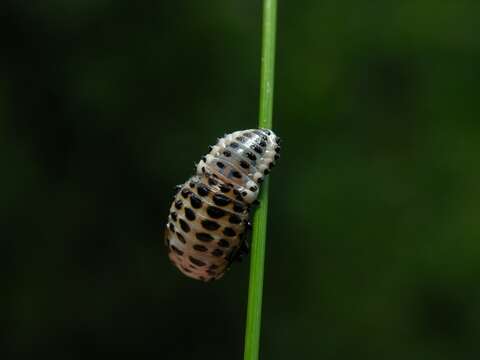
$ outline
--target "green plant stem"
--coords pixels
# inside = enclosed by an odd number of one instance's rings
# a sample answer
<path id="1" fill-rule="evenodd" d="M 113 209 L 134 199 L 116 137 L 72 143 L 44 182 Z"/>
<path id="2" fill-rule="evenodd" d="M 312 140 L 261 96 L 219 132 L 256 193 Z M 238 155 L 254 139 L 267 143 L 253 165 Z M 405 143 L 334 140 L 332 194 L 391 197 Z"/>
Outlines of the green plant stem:
<path id="1" fill-rule="evenodd" d="M 264 267 L 268 206 L 268 198 L 269 178 L 265 179 L 259 199 L 261 204 L 254 214 L 253 224 L 250 274 L 245 341 L 244 360 L 257 360 L 259 356 L 259 349 L 261 326 L 262 298 L 263 290 Z M 275 43 L 276 29 L 276 0 L 263 0 L 263 7 L 262 46 L 261 69 L 259 114 L 259 128 L 272 128 L 274 78 Z"/>

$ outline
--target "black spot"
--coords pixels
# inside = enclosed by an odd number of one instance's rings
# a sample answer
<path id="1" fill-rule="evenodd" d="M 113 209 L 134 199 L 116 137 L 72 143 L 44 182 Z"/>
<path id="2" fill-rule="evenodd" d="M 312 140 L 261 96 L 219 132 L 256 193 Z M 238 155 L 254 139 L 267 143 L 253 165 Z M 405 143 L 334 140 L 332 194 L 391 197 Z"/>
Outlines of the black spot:
<path id="1" fill-rule="evenodd" d="M 194 249 L 201 252 L 205 252 L 209 249 L 203 245 L 196 244 L 193 246 L 193 250 Z"/>
<path id="2" fill-rule="evenodd" d="M 203 184 L 199 184 L 197 187 L 197 193 L 201 196 L 203 197 L 208 195 L 209 191 L 209 189 Z"/>
<path id="3" fill-rule="evenodd" d="M 223 153 L 224 156 L 229 157 L 231 156 L 231 152 L 229 150 L 225 150 Z"/>
<path id="4" fill-rule="evenodd" d="M 227 240 L 223 239 L 220 239 L 218 243 L 219 246 L 227 248 L 231 245 L 230 244 Z"/>
<path id="5" fill-rule="evenodd" d="M 202 159 L 202 161 L 207 162 L 207 160 L 205 156 L 203 156 Z"/>
<path id="6" fill-rule="evenodd" d="M 227 186 L 223 184 L 221 184 L 220 187 L 221 192 L 226 193 L 228 193 L 230 191 L 230 187 Z"/>
<path id="7" fill-rule="evenodd" d="M 218 183 L 215 179 L 211 178 L 208 179 L 208 184 L 211 186 L 216 186 Z"/>
<path id="8" fill-rule="evenodd" d="M 257 158 L 255 154 L 249 152 L 249 153 L 246 154 L 247 156 L 250 160 L 255 161 L 257 160 Z"/>
<path id="9" fill-rule="evenodd" d="M 174 232 L 175 230 L 175 225 L 174 227 L 173 223 L 169 223 L 169 227 L 170 231 Z"/>
<path id="10" fill-rule="evenodd" d="M 233 207 L 233 210 L 236 212 L 241 213 L 245 211 L 245 206 L 241 205 L 243 204 L 235 203 Z"/>
<path id="11" fill-rule="evenodd" d="M 247 192 L 245 191 L 244 191 L 240 194 L 244 197 L 247 196 Z"/>
<path id="12" fill-rule="evenodd" d="M 232 237 L 236 235 L 236 233 L 233 229 L 229 227 L 225 227 L 223 231 L 223 233 L 224 235 Z"/>
<path id="13" fill-rule="evenodd" d="M 246 141 L 245 137 L 241 136 L 237 136 L 239 137 L 235 137 L 237 138 L 235 139 L 241 143 L 244 143 Z"/>
<path id="14" fill-rule="evenodd" d="M 230 147 L 234 149 L 239 148 L 239 144 L 235 142 L 231 142 L 233 143 L 229 144 Z"/>
<path id="15" fill-rule="evenodd" d="M 209 153 L 210 152 L 213 150 L 213 146 L 209 145 L 211 146 L 208 146 Z"/>
<path id="16" fill-rule="evenodd" d="M 222 217 L 226 215 L 225 211 L 217 207 L 213 206 L 209 206 L 207 209 L 207 212 L 209 216 L 215 219 L 221 218 Z"/>
<path id="17" fill-rule="evenodd" d="M 267 141 L 268 139 L 269 138 L 265 135 L 263 135 L 261 136 L 262 140 Z"/>
<path id="18" fill-rule="evenodd" d="M 171 245 L 171 249 L 179 255 L 181 256 L 185 253 L 184 252 L 173 245 Z"/>
<path id="19" fill-rule="evenodd" d="M 277 153 L 274 157 L 275 160 L 279 160 L 280 157 Z"/>
<path id="20" fill-rule="evenodd" d="M 254 144 L 250 146 L 250 148 L 259 154 L 262 154 L 263 151 L 262 148 L 255 144 Z"/>
<path id="21" fill-rule="evenodd" d="M 220 167 L 218 168 L 223 169 L 225 165 L 221 162 L 220 161 L 216 163 L 217 167 Z"/>
<path id="22" fill-rule="evenodd" d="M 250 138 L 254 135 L 252 133 L 248 132 L 244 133 L 243 136 L 245 136 L 246 138 Z"/>
<path id="23" fill-rule="evenodd" d="M 262 141 L 258 144 L 262 147 L 266 147 L 266 145 L 267 145 L 265 141 Z"/>
<path id="24" fill-rule="evenodd" d="M 201 169 L 204 174 L 205 172 L 205 167 L 202 167 Z"/>
<path id="25" fill-rule="evenodd" d="M 176 222 L 177 220 L 177 216 L 176 212 L 171 212 L 171 214 L 170 214 L 172 219 Z"/>
<path id="26" fill-rule="evenodd" d="M 238 171 L 234 170 L 232 172 L 231 170 L 231 175 L 236 178 L 241 178 L 242 176 Z"/>
<path id="27" fill-rule="evenodd" d="M 196 185 L 192 182 L 189 183 L 190 188 L 194 188 L 195 186 Z"/>
<path id="28" fill-rule="evenodd" d="M 190 198 L 190 202 L 193 208 L 198 209 L 202 207 L 202 203 L 201 199 L 196 196 L 193 193 Z"/>
<path id="29" fill-rule="evenodd" d="M 220 206 L 224 206 L 228 205 L 231 201 L 231 199 L 230 199 L 224 195 L 220 194 L 216 194 L 213 196 L 213 200 L 216 205 Z"/>
<path id="30" fill-rule="evenodd" d="M 261 184 L 263 181 L 264 180 L 263 177 L 259 177 L 261 178 L 257 179 L 257 183 Z"/>
<path id="31" fill-rule="evenodd" d="M 252 186 L 248 189 L 253 192 L 257 191 L 258 188 L 256 186 Z"/>
<path id="32" fill-rule="evenodd" d="M 179 219 L 180 226 L 184 232 L 188 232 L 190 231 L 190 227 L 183 219 Z"/>
<path id="33" fill-rule="evenodd" d="M 275 152 L 280 153 L 281 149 L 278 145 L 275 149 Z"/>
<path id="34" fill-rule="evenodd" d="M 264 132 L 268 135 L 272 134 L 271 133 L 268 129 L 263 129 Z"/>
<path id="35" fill-rule="evenodd" d="M 270 169 L 265 169 L 263 173 L 265 174 L 263 175 L 268 175 L 270 171 L 268 170 Z"/>
<path id="36" fill-rule="evenodd" d="M 179 241 L 185 244 L 186 242 L 186 241 L 184 237 L 181 233 L 177 232 L 176 233 L 177 237 Z"/>
<path id="37" fill-rule="evenodd" d="M 234 189 L 233 192 L 234 195 L 238 195 L 241 193 L 237 190 L 239 189 Z"/>
<path id="38" fill-rule="evenodd" d="M 232 214 L 229 218 L 229 222 L 233 224 L 239 224 L 241 223 L 241 219 L 238 215 L 234 214 Z"/>
<path id="39" fill-rule="evenodd" d="M 217 248 L 218 249 L 215 249 L 212 253 L 213 256 L 220 257 L 224 254 L 223 251 Z"/>
<path id="40" fill-rule="evenodd" d="M 274 162 L 270 162 L 268 166 L 270 170 L 271 169 L 275 166 L 273 165 L 275 165 Z"/>
<path id="41" fill-rule="evenodd" d="M 250 166 L 246 161 L 242 160 L 240 162 L 240 166 L 245 169 L 248 169 Z"/>
<path id="42" fill-rule="evenodd" d="M 187 197 L 188 199 L 188 197 L 191 192 L 191 191 L 185 188 L 181 191 L 181 193 L 182 197 L 186 199 Z"/>
<path id="43" fill-rule="evenodd" d="M 209 220 L 203 220 L 201 223 L 204 228 L 208 230 L 214 231 L 218 229 L 220 226 L 217 222 Z"/>
<path id="44" fill-rule="evenodd" d="M 211 264 L 209 267 L 209 269 L 213 269 L 211 270 L 216 269 L 218 268 L 218 265 L 214 264 Z"/>
<path id="45" fill-rule="evenodd" d="M 189 273 L 193 272 L 189 269 L 182 266 L 181 265 L 181 269 L 186 272 Z"/>
<path id="46" fill-rule="evenodd" d="M 174 205 L 176 209 L 180 210 L 182 208 L 183 204 L 181 200 L 177 200 L 175 203 L 175 205 Z"/>
<path id="47" fill-rule="evenodd" d="M 204 266 L 207 264 L 202 261 L 191 256 L 189 256 L 189 260 L 195 265 L 200 266 Z"/>
<path id="48" fill-rule="evenodd" d="M 196 238 L 201 241 L 208 242 L 212 241 L 213 239 L 213 238 L 210 234 L 206 233 L 196 233 Z"/>
<path id="49" fill-rule="evenodd" d="M 194 211 L 191 209 L 187 207 L 185 207 L 185 210 L 184 208 L 186 218 L 191 221 L 194 221 L 196 217 Z"/>

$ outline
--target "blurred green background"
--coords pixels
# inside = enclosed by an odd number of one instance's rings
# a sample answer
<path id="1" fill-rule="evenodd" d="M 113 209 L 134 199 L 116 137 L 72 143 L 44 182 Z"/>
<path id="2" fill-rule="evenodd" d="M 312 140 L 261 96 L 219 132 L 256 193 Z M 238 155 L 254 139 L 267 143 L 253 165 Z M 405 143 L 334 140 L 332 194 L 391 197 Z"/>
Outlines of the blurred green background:
<path id="1" fill-rule="evenodd" d="M 236 264 L 223 280 L 208 285 L 185 278 L 168 263 L 162 235 L 174 185 L 185 181 L 193 172 L 193 164 L 217 138 L 227 132 L 257 126 L 261 15 L 261 1 L 203 1 L 49 0 L 35 1 L 2 0 L 0 7 L 0 157 L 3 168 L 0 179 L 1 343 L 2 359 L 49 354 L 71 359 L 121 353 L 137 357 L 153 355 L 158 359 L 242 359 L 249 262 Z M 279 1 L 274 129 L 283 139 L 282 160 L 272 173 L 265 284 L 261 359 L 471 359 L 479 356 L 480 312 L 480 163 L 480 96 L 480 2 L 417 0 L 399 1 L 307 0 L 301 2 Z"/>

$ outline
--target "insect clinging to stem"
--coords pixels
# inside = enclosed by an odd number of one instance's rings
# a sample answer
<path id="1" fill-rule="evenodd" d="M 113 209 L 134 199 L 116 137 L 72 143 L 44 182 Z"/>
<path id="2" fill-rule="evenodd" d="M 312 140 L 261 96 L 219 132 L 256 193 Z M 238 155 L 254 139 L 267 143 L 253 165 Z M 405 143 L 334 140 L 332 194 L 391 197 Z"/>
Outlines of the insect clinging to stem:
<path id="1" fill-rule="evenodd" d="M 176 187 L 177 191 L 172 202 L 165 232 L 165 243 L 168 248 L 170 261 L 186 276 L 203 281 L 210 281 L 221 278 L 229 268 L 232 262 L 248 252 L 245 231 L 250 225 L 250 215 L 252 206 L 256 205 L 261 183 L 280 158 L 280 139 L 271 129 L 249 129 L 234 132 L 220 137 L 215 145 L 209 147 L 209 153 L 202 157 L 196 168 L 196 174 L 184 183 Z"/>

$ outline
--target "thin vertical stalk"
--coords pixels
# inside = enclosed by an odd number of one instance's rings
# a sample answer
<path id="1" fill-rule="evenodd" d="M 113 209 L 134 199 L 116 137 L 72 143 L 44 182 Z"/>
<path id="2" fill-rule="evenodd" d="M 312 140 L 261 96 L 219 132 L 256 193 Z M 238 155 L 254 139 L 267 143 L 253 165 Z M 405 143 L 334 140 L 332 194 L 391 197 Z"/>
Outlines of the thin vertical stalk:
<path id="1" fill-rule="evenodd" d="M 266 178 L 259 198 L 260 204 L 254 215 L 253 224 L 250 273 L 247 315 L 245 341 L 244 360 L 257 360 L 259 356 L 259 349 L 261 326 L 261 321 L 263 286 L 265 250 L 267 224 L 269 179 Z M 276 27 L 276 0 L 263 0 L 263 7 L 262 44 L 261 67 L 260 94 L 259 115 L 259 128 L 272 128 L 274 78 L 275 47 Z"/>

